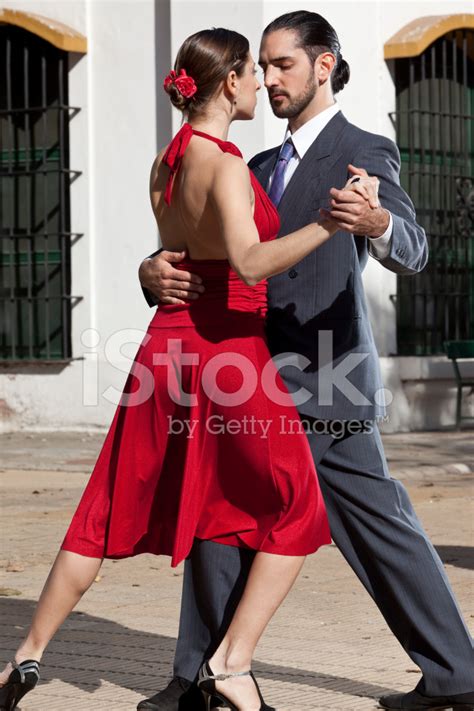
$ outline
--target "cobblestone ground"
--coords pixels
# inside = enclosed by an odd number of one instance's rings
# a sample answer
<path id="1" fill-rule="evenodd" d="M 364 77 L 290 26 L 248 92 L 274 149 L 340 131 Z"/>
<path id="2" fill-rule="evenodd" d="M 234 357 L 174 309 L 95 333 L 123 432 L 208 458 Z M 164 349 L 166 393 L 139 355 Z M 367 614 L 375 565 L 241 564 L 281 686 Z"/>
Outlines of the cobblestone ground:
<path id="1" fill-rule="evenodd" d="M 421 675 L 393 637 L 377 609 L 334 546 L 326 547 L 307 560 L 303 572 L 259 645 L 255 666 L 267 701 L 283 711 L 336 709 L 367 710 L 377 708 L 375 699 L 382 693 L 413 688 Z M 178 622 L 182 568 L 171 570 L 168 559 L 141 555 L 134 559 L 105 563 L 99 578 L 63 627 L 44 656 L 42 685 L 22 703 L 22 711 L 93 710 L 133 711 L 138 701 L 165 685 L 170 676 Z M 104 435 L 21 434 L 0 436 L 3 469 L 0 473 L 1 501 L 0 595 L 1 663 L 8 660 L 29 621 L 37 597 L 95 459 Z M 404 479 L 416 508 L 444 562 L 468 625 L 474 630 L 473 525 L 472 433 L 393 435 L 384 437 L 393 475 Z"/>

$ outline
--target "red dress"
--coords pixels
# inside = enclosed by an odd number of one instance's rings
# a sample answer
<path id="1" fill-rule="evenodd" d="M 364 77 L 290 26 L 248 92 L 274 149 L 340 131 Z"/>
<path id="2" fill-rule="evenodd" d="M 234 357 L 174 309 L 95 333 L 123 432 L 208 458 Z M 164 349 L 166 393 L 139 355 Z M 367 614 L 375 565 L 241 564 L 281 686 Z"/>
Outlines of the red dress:
<path id="1" fill-rule="evenodd" d="M 92 557 L 120 558 L 146 553 L 171 555 L 173 567 L 189 555 L 195 537 L 271 553 L 303 556 L 311 553 L 331 541 L 327 516 L 307 438 L 301 428 L 298 413 L 271 358 L 265 338 L 264 321 L 267 305 L 265 281 L 253 287 L 243 284 L 226 260 L 185 260 L 179 266 L 202 276 L 206 289 L 199 299 L 183 305 L 159 305 L 135 358 L 119 404 L 89 482 L 67 532 L 61 548 Z M 193 132 L 215 142 L 223 151 L 242 156 L 235 144 L 195 131 L 186 123 L 170 144 L 164 160 L 171 169 L 165 199 L 170 202 L 173 179 Z M 261 241 L 274 239 L 279 229 L 278 212 L 250 171 L 255 198 L 254 217 Z"/>

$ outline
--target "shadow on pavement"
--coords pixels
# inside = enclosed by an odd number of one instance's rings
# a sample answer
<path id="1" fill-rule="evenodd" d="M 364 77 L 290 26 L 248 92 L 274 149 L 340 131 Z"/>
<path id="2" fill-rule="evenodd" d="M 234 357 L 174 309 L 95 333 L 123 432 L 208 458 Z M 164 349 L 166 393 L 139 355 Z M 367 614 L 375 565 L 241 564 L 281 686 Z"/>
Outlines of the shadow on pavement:
<path id="1" fill-rule="evenodd" d="M 134 691 L 144 696 L 149 696 L 166 685 L 171 676 L 175 644 L 175 639 L 150 632 L 136 630 L 106 619 L 79 612 L 73 612 L 55 637 L 43 658 L 41 683 L 46 684 L 56 678 L 85 692 L 92 693 L 105 682 Z M 280 665 L 269 664 L 259 661 L 253 665 L 258 676 L 269 680 L 308 686 L 354 696 L 373 698 L 385 693 L 393 693 L 393 689 L 348 678 Z M 2 630 L 1 663 L 7 663 L 30 621 L 35 605 L 34 601 L 0 596 L 0 623 Z"/>
<path id="2" fill-rule="evenodd" d="M 474 570 L 474 548 L 467 546 L 436 546 L 436 549 L 443 563 L 470 570 Z"/>

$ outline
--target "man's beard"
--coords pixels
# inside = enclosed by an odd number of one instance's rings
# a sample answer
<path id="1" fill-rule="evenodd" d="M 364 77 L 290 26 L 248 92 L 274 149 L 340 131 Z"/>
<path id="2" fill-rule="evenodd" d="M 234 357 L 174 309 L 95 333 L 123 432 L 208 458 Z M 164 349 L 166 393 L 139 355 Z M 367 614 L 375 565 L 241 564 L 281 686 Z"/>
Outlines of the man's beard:
<path id="1" fill-rule="evenodd" d="M 292 100 L 290 102 L 287 106 L 277 106 L 271 103 L 272 110 L 275 116 L 279 118 L 293 118 L 302 113 L 313 99 L 316 93 L 317 87 L 313 73 L 311 72 L 304 90 L 301 94 Z M 287 94 L 284 95 L 290 98 Z"/>

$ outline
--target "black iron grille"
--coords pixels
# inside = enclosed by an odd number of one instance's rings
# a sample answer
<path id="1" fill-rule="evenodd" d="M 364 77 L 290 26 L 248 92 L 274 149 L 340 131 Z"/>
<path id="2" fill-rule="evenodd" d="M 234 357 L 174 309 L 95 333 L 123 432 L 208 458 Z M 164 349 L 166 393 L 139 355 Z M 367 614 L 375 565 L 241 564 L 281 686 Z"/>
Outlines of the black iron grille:
<path id="1" fill-rule="evenodd" d="M 71 358 L 71 310 L 78 297 L 71 296 L 71 247 L 82 235 L 70 231 L 70 183 L 80 173 L 69 169 L 69 121 L 79 110 L 68 105 L 68 55 L 27 31 L 7 25 L 0 25 L 0 284 L 0 358 L 4 360 L 54 360 Z"/>
<path id="2" fill-rule="evenodd" d="M 403 185 L 412 198 L 417 211 L 418 221 L 426 230 L 430 249 L 429 264 L 423 272 L 413 277 L 398 277 L 396 301 L 397 317 L 398 351 L 400 355 L 426 355 L 443 353 L 443 341 L 474 338 L 474 235 L 473 231 L 474 205 L 473 165 L 474 161 L 474 45 L 474 33 L 470 30 L 458 30 L 449 33 L 435 42 L 418 57 L 395 60 L 395 77 L 397 96 L 397 109 L 395 115 L 397 138 L 402 160 L 401 179 Z"/>

